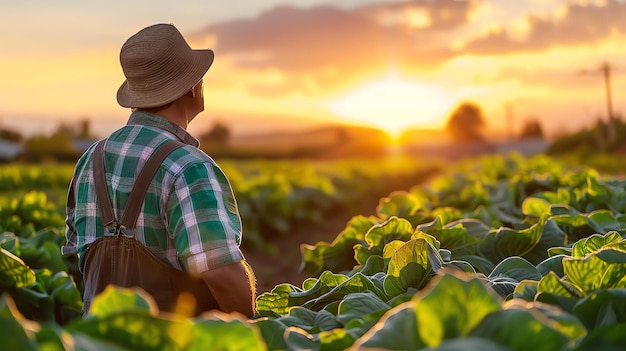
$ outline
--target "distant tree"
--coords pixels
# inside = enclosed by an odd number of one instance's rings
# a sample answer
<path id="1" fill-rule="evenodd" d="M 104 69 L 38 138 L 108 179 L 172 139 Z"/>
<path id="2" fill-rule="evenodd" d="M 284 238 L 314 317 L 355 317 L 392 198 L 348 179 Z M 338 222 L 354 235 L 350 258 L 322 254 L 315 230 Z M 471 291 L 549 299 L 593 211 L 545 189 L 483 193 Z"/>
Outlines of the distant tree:
<path id="1" fill-rule="evenodd" d="M 23 139 L 23 135 L 18 132 L 12 130 L 6 129 L 0 129 L 0 139 L 13 142 L 21 142 Z"/>
<path id="2" fill-rule="evenodd" d="M 543 139 L 544 135 L 543 136 L 543 131 L 540 123 L 538 119 L 532 118 L 534 119 L 529 119 L 525 121 L 518 139 L 524 140 L 533 139 Z"/>
<path id="3" fill-rule="evenodd" d="M 31 162 L 54 161 L 61 161 L 65 162 L 76 161 L 80 155 L 79 154 L 72 144 L 72 138 L 64 133 L 58 132 L 48 136 L 40 135 L 29 138 L 25 142 L 26 149 L 25 152 L 25 156 L 26 160 Z"/>
<path id="4" fill-rule="evenodd" d="M 213 144 L 222 145 L 226 145 L 230 137 L 230 129 L 224 124 L 220 122 L 216 122 L 213 126 L 211 130 L 201 136 L 201 139 L 205 142 Z"/>
<path id="5" fill-rule="evenodd" d="M 68 138 L 72 138 L 76 136 L 76 131 L 74 126 L 70 124 L 62 123 L 60 123 L 56 130 L 53 133 L 53 135 L 60 135 L 64 136 Z"/>
<path id="6" fill-rule="evenodd" d="M 449 118 L 446 127 L 446 129 L 453 139 L 458 142 L 466 142 L 481 141 L 484 139 L 482 133 L 485 124 L 483 114 L 481 108 L 476 104 L 469 102 L 464 102 L 457 107 L 452 113 Z"/>
<path id="7" fill-rule="evenodd" d="M 86 119 L 81 120 L 79 125 L 79 129 L 77 135 L 78 137 L 83 138 L 90 138 L 92 137 L 91 132 L 91 122 L 89 119 L 85 118 Z"/>

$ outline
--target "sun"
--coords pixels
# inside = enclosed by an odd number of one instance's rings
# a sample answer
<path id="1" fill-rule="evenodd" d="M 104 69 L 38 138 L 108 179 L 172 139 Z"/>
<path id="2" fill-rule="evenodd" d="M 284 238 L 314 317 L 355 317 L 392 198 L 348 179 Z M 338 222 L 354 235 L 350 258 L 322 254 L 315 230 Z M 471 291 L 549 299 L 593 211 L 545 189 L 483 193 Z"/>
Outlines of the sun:
<path id="1" fill-rule="evenodd" d="M 330 101 L 326 105 L 329 110 L 335 114 L 353 121 L 371 125 L 381 128 L 396 138 L 404 130 L 410 127 L 421 128 L 440 128 L 443 122 L 443 118 L 448 110 L 452 103 L 452 97 L 439 87 L 414 81 L 405 80 L 394 75 L 385 80 L 377 81 L 367 84 L 345 95 Z"/>

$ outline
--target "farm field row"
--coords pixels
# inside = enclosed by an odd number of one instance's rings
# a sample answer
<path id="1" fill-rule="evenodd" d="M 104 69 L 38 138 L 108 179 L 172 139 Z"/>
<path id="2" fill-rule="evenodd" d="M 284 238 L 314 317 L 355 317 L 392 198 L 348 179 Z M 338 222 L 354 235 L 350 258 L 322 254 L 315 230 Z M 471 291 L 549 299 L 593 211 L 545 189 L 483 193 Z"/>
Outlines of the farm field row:
<path id="1" fill-rule="evenodd" d="M 495 350 L 618 350 L 626 341 L 626 282 L 626 181 L 597 174 L 594 170 L 567 167 L 543 155 L 529 159 L 514 155 L 468 161 L 424 184 L 390 192 L 381 197 L 375 216 L 355 215 L 333 241 L 302 246 L 302 269 L 311 276 L 299 286 L 284 282 L 257 298 L 258 317 L 250 320 L 221 313 L 210 313 L 194 319 L 158 313 L 149 297 L 140 291 L 111 288 L 98 297 L 88 318 L 76 318 L 80 307 L 80 283 L 73 268 L 76 262 L 58 255 L 59 228 L 54 226 L 54 208 L 38 192 L 12 202 L 25 202 L 23 213 L 7 222 L 2 216 L 2 228 L 23 228 L 20 233 L 5 231 L 0 238 L 3 294 L 0 335 L 10 333 L 14 348 L 86 349 L 112 345 L 124 349 L 186 349 L 279 350 L 420 350 L 425 349 L 458 350 L 474 349 Z"/>

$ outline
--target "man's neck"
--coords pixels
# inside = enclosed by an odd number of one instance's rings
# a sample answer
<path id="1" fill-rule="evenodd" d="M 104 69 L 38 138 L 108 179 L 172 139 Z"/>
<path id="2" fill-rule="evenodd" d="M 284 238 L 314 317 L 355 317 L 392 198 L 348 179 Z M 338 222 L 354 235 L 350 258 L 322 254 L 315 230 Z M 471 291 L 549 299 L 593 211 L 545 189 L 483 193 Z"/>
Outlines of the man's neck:
<path id="1" fill-rule="evenodd" d="M 151 108 L 140 108 L 140 110 L 160 116 L 164 118 L 186 130 L 187 129 L 188 121 L 189 120 L 187 111 L 181 106 L 175 102 L 165 107 Z"/>

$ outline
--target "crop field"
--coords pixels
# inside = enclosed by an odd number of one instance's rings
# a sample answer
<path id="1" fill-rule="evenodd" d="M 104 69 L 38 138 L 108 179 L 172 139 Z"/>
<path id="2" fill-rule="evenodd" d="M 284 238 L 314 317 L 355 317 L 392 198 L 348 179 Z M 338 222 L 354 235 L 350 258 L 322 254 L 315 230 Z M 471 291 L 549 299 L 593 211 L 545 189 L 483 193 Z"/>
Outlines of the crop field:
<path id="1" fill-rule="evenodd" d="M 491 156 L 448 165 L 433 161 L 403 160 L 391 163 L 357 161 L 316 164 L 305 162 L 220 162 L 232 182 L 243 218 L 246 249 L 269 255 L 273 243 L 299 232 L 302 225 L 314 230 L 336 213 L 354 213 L 337 232 L 324 234 L 329 240 L 312 243 L 302 237 L 300 248 L 300 269 L 308 277 L 302 282 L 285 281 L 261 292 L 257 299 L 258 315 L 250 320 L 236 314 L 210 312 L 195 318 L 158 312 L 150 296 L 139 290 L 110 287 L 97 297 L 87 318 L 80 317 L 82 284 L 75 257 L 61 257 L 59 248 L 63 243 L 64 200 L 62 196 L 72 171 L 71 166 L 0 166 L 0 185 L 4 192 L 0 199 L 0 335 L 7 350 L 461 350 L 621 350 L 626 341 L 626 180 L 588 168 L 569 166 L 546 156 L 526 158 L 513 154 L 509 156 Z M 378 201 L 370 213 L 357 213 L 372 196 Z"/>

